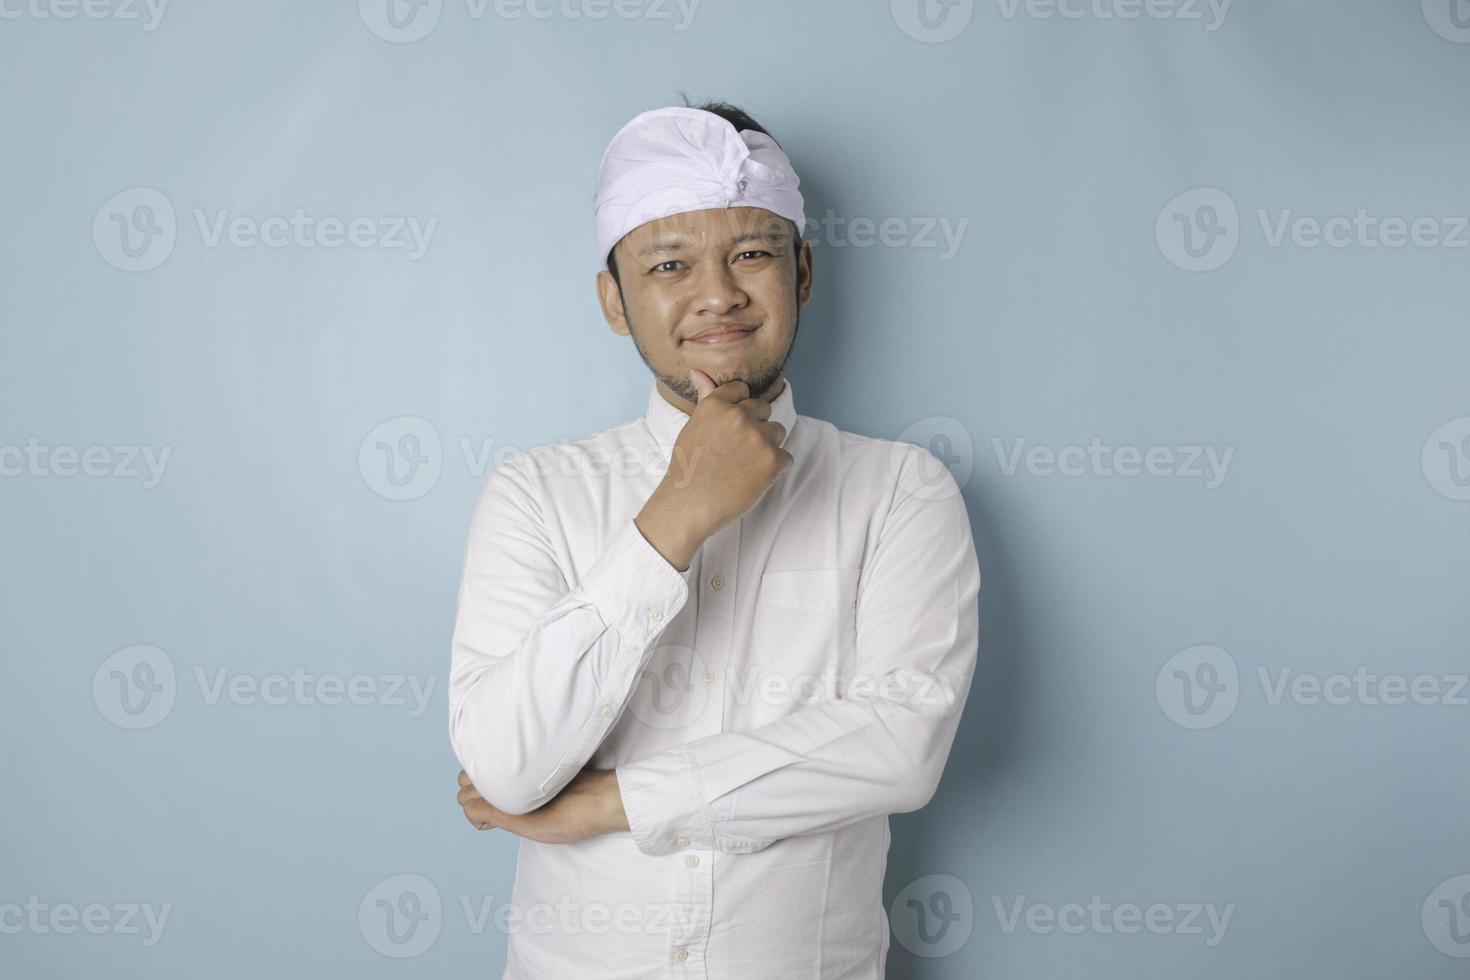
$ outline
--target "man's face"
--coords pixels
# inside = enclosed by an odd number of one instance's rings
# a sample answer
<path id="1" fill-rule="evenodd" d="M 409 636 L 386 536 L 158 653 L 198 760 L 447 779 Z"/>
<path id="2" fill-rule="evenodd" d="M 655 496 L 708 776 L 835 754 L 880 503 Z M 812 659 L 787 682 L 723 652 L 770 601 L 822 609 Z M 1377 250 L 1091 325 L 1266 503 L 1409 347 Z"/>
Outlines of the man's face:
<path id="1" fill-rule="evenodd" d="M 688 212 L 668 216 L 636 227 L 614 247 L 622 290 L 607 271 L 598 272 L 599 297 L 605 316 L 615 333 L 632 336 L 641 357 L 666 388 L 693 404 L 698 394 L 689 379 L 690 368 L 701 370 L 717 385 L 737 378 L 746 381 L 757 398 L 778 380 L 795 336 L 799 311 L 811 298 L 811 246 L 803 240 L 797 253 L 794 223 L 761 207 L 731 207 Z"/>

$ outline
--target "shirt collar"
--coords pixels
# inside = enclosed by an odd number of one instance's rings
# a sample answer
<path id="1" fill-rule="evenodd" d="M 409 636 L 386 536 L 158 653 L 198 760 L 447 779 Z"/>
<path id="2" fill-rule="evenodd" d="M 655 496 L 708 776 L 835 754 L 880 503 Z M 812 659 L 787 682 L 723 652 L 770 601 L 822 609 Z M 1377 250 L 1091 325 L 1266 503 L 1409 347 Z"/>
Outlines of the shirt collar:
<path id="1" fill-rule="evenodd" d="M 645 420 L 656 442 L 666 455 L 671 455 L 673 445 L 679 433 L 689 419 L 689 415 L 668 402 L 658 390 L 658 384 L 655 378 L 649 398 L 647 414 Z M 782 392 L 771 402 L 770 420 L 780 422 L 786 430 L 781 445 L 785 447 L 795 427 L 797 418 L 790 378 L 786 376 Z"/>

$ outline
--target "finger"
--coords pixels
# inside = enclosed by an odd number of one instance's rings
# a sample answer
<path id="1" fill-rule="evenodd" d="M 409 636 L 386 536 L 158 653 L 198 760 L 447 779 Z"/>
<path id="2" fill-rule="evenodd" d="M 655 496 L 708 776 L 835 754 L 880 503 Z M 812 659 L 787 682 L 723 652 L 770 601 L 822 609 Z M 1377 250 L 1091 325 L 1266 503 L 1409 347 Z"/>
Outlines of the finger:
<path id="1" fill-rule="evenodd" d="M 458 775 L 458 784 L 462 787 L 471 785 L 471 781 L 466 772 L 467 771 L 461 770 Z"/>
<path id="2" fill-rule="evenodd" d="M 471 824 L 478 826 L 486 822 L 497 827 L 505 821 L 504 815 L 489 804 L 482 800 L 475 800 L 464 806 L 463 811 L 466 818 Z"/>
<path id="3" fill-rule="evenodd" d="M 715 387 L 704 396 L 705 398 L 712 397 L 719 398 L 731 403 L 738 403 L 750 397 L 750 390 L 748 384 L 742 379 L 735 378 Z"/>
<path id="4" fill-rule="evenodd" d="M 476 788 L 471 785 L 460 788 L 457 796 L 457 800 L 462 807 L 474 801 L 483 801 L 483 798 Z"/>
<path id="5" fill-rule="evenodd" d="M 696 404 L 715 389 L 715 385 L 708 375 L 696 369 L 690 369 L 690 379 L 697 391 Z"/>
<path id="6" fill-rule="evenodd" d="M 739 402 L 737 406 L 743 410 L 752 418 L 759 420 L 764 420 L 769 418 L 772 412 L 772 407 L 770 402 L 757 398 L 750 398 Z"/>
<path id="7" fill-rule="evenodd" d="M 466 810 L 465 815 L 468 822 L 477 829 L 482 830 L 490 829 L 498 826 L 496 820 L 487 813 Z"/>
<path id="8" fill-rule="evenodd" d="M 770 443 L 779 448 L 787 432 L 786 428 L 782 423 L 775 421 L 766 421 L 756 423 L 760 429 Z"/>

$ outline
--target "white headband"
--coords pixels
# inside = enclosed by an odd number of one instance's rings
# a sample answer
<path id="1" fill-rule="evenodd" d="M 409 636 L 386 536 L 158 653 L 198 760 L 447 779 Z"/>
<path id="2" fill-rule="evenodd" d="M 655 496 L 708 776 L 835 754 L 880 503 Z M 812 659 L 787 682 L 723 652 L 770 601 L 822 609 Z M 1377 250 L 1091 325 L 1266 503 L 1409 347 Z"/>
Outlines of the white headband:
<path id="1" fill-rule="evenodd" d="M 599 262 L 604 270 L 609 251 L 629 232 L 641 225 L 675 213 L 738 206 L 761 207 L 796 223 L 798 234 L 805 231 L 804 201 L 788 157 L 769 136 L 752 130 L 737 131 L 726 119 L 709 111 L 685 107 L 666 107 L 643 112 L 632 119 L 609 142 L 599 166 L 595 202 L 596 234 Z"/>

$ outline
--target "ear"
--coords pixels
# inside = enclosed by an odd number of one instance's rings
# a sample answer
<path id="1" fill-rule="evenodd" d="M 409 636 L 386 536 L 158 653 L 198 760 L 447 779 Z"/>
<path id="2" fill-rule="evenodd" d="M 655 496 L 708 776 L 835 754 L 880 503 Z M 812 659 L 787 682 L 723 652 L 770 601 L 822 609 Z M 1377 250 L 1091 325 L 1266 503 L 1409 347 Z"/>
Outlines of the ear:
<path id="1" fill-rule="evenodd" d="M 799 306 L 804 308 L 810 300 L 813 290 L 813 255 L 810 241 L 803 239 L 797 262 L 797 294 Z"/>
<path id="2" fill-rule="evenodd" d="M 623 304 L 621 292 L 611 273 L 604 269 L 599 271 L 596 276 L 596 284 L 599 302 L 604 316 L 613 331 L 620 336 L 628 336 L 630 332 Z"/>

